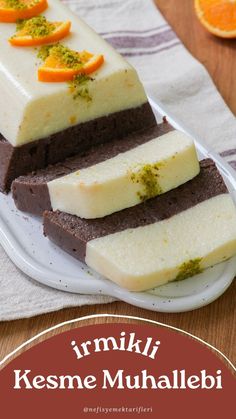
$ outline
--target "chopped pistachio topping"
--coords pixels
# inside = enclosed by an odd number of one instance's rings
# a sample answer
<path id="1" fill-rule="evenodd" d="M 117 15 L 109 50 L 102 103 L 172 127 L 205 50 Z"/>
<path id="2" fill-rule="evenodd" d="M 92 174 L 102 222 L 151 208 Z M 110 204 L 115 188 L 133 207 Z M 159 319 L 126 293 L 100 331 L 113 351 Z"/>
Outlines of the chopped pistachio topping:
<path id="1" fill-rule="evenodd" d="M 80 69 L 83 65 L 80 55 L 78 52 L 74 51 L 58 42 L 57 44 L 52 45 L 48 45 L 41 47 L 39 51 L 38 56 L 40 59 L 45 60 L 50 54 L 50 56 L 55 58 L 58 62 L 58 63 L 67 68 L 74 69 Z"/>
<path id="2" fill-rule="evenodd" d="M 17 10 L 21 10 L 32 7 L 33 6 L 39 2 L 39 0 L 33 0 L 32 3 L 28 4 L 27 4 L 22 0 L 4 0 L 6 7 L 13 8 L 11 9 Z"/>
<path id="3" fill-rule="evenodd" d="M 39 48 L 37 56 L 40 60 L 45 61 L 48 56 L 49 56 L 51 48 L 53 48 L 53 45 L 43 45 L 43 46 Z"/>
<path id="4" fill-rule="evenodd" d="M 147 164 L 141 167 L 137 172 L 133 172 L 131 175 L 131 180 L 135 183 L 136 183 L 140 184 L 142 188 L 142 192 L 137 193 L 140 200 L 142 202 L 154 197 L 163 193 L 163 192 L 158 180 L 159 176 L 159 170 L 162 165 L 162 163 L 155 163 L 153 164 Z"/>
<path id="5" fill-rule="evenodd" d="M 189 261 L 182 264 L 179 268 L 179 272 L 176 278 L 175 277 L 175 281 L 180 281 L 191 277 L 201 273 L 203 272 L 203 270 L 200 265 L 202 259 L 201 258 L 197 258 L 195 259 L 189 260 Z"/>
<path id="6" fill-rule="evenodd" d="M 18 30 L 16 31 L 23 30 L 24 30 L 24 33 L 31 36 L 33 38 L 43 37 L 48 35 L 52 33 L 55 29 L 55 24 L 47 21 L 45 17 L 43 16 L 37 16 L 27 20 L 18 20 L 16 29 Z"/>
<path id="7" fill-rule="evenodd" d="M 50 49 L 50 55 L 55 57 L 56 58 L 64 65 L 68 68 L 76 69 L 81 68 L 83 64 L 78 53 L 65 46 L 61 44 L 57 44 L 57 45 Z"/>
<path id="8" fill-rule="evenodd" d="M 89 102 L 93 99 L 92 98 L 89 92 L 88 85 L 89 82 L 95 80 L 93 79 L 87 75 L 83 74 L 79 74 L 74 77 L 72 81 L 69 82 L 69 86 L 74 99 L 80 98 L 84 99 L 88 102 Z"/>

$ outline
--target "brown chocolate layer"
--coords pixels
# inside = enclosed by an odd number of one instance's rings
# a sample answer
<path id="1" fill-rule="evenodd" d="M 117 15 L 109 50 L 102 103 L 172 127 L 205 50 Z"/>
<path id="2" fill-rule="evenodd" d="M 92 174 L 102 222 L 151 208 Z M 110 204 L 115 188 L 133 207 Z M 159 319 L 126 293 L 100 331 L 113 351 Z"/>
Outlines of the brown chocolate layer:
<path id="1" fill-rule="evenodd" d="M 131 208 L 126 209 L 100 219 L 87 220 L 83 219 L 57 211 L 58 212 L 46 211 L 44 214 L 44 234 L 47 236 L 61 248 L 79 260 L 84 261 L 86 252 L 86 244 L 91 240 L 125 230 L 129 228 L 135 228 L 146 225 L 152 224 L 175 215 L 204 201 L 213 197 L 228 192 L 223 179 L 212 160 L 207 159 L 200 162 L 201 170 L 199 175 L 192 180 L 162 195 Z"/>
<path id="2" fill-rule="evenodd" d="M 39 171 L 34 174 L 19 177 L 13 182 L 12 186 L 13 198 L 18 209 L 22 211 L 37 215 L 42 215 L 44 210 L 51 210 L 51 205 L 47 183 L 57 178 L 88 167 L 111 158 L 119 154 L 129 150 L 146 142 L 154 138 L 162 135 L 173 129 L 166 121 L 165 123 L 131 134 L 122 139 L 117 138 L 107 143 L 93 147 L 81 154 L 71 158 L 67 159 L 63 162 Z"/>
<path id="3" fill-rule="evenodd" d="M 139 107 L 119 112 L 106 116 L 81 124 L 74 126 L 50 136 L 19 147 L 14 147 L 0 135 L 0 191 L 5 192 L 9 191 L 12 181 L 18 177 L 36 170 L 44 168 L 50 164 L 54 164 L 64 160 L 68 157 L 84 152 L 93 146 L 107 142 L 113 139 L 115 134 L 117 138 L 121 138 L 133 132 L 154 126 L 156 122 L 149 103 L 147 103 Z"/>

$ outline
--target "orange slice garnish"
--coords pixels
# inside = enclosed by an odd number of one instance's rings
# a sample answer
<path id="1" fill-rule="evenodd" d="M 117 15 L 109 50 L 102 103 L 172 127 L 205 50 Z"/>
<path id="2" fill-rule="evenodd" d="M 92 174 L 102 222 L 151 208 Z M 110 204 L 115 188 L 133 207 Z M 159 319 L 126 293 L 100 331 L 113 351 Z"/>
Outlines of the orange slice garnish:
<path id="1" fill-rule="evenodd" d="M 33 18 L 25 22 L 23 28 L 16 32 L 14 36 L 9 39 L 9 42 L 14 46 L 24 46 L 22 47 L 31 46 L 37 46 L 46 44 L 56 42 L 62 39 L 68 35 L 70 31 L 71 26 L 71 22 L 47 22 L 45 18 L 38 16 L 40 17 Z M 42 26 L 36 26 L 36 29 L 34 29 L 34 22 L 40 19 L 45 19 Z"/>
<path id="2" fill-rule="evenodd" d="M 103 55 L 94 55 L 86 51 L 80 52 L 73 51 L 66 47 L 59 44 L 54 47 L 50 48 L 48 57 L 46 59 L 42 67 L 39 68 L 38 73 L 38 80 L 42 82 L 62 82 L 69 81 L 73 80 L 76 75 L 83 74 L 88 75 L 94 72 L 100 68 L 104 62 L 104 58 Z"/>
<path id="3" fill-rule="evenodd" d="M 0 0 L 0 22 L 13 23 L 21 19 L 28 19 L 38 15 L 47 9 L 48 5 L 47 0 Z"/>
<path id="4" fill-rule="evenodd" d="M 236 38 L 236 0 L 195 0 L 195 9 L 198 17 L 201 22 L 206 29 L 213 34 L 220 37 L 227 38 Z"/>

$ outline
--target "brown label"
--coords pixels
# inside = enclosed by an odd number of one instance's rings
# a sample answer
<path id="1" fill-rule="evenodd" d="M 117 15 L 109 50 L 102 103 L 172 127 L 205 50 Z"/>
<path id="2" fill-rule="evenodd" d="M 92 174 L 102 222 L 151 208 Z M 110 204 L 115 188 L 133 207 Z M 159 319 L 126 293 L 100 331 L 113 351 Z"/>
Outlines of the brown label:
<path id="1" fill-rule="evenodd" d="M 74 329 L 50 338 L 26 351 L 7 365 L 0 373 L 0 400 L 1 418 L 74 418 L 88 417 L 133 418 L 139 417 L 158 418 L 221 418 L 233 412 L 233 395 L 235 391 L 235 379 L 229 366 L 204 344 L 183 334 L 161 326 L 129 324 L 102 324 L 94 326 L 88 326 Z"/>

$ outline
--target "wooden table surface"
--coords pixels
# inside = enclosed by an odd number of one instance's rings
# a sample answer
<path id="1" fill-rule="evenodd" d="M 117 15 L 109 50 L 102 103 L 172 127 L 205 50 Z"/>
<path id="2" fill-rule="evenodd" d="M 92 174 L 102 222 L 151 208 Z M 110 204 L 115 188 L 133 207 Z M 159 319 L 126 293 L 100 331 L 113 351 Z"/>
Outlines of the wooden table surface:
<path id="1" fill-rule="evenodd" d="M 48 328 L 62 322 L 87 315 L 105 313 L 137 316 L 151 319 L 183 329 L 201 338 L 221 350 L 232 362 L 236 363 L 236 309 L 235 305 L 236 297 L 236 286 L 235 282 L 222 297 L 207 307 L 191 312 L 180 314 L 167 314 L 157 313 L 133 307 L 127 304 L 120 302 L 107 305 L 86 306 L 81 308 L 66 309 L 61 311 L 24 320 L 0 323 L 0 359 L 26 340 Z M 222 95 L 232 111 L 236 114 L 236 56 L 235 52 L 236 41 L 226 41 L 215 38 L 206 32 L 198 22 L 194 14 L 192 0 L 154 0 L 188 49 L 205 65 Z"/>

